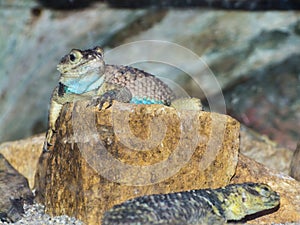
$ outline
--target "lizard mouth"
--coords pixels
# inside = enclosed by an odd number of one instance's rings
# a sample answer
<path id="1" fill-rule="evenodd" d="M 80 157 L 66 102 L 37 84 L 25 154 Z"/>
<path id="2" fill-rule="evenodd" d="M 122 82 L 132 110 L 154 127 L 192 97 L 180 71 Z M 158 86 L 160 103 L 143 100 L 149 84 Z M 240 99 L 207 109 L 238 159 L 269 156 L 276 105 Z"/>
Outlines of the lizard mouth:
<path id="1" fill-rule="evenodd" d="M 81 65 L 77 66 L 79 65 L 73 67 L 72 68 L 68 67 L 66 67 L 66 66 L 62 64 L 58 64 L 57 66 L 57 70 L 62 74 L 63 74 L 64 77 L 73 78 L 79 77 L 81 75 L 86 73 L 88 71 L 83 70 L 83 66 Z M 80 69 L 76 69 L 79 68 L 82 68 Z"/>
<path id="2" fill-rule="evenodd" d="M 280 202 L 280 195 L 279 194 L 275 192 L 273 196 L 271 196 L 269 201 L 268 204 L 270 206 L 277 206 Z"/>
<path id="3" fill-rule="evenodd" d="M 73 77 L 78 77 L 87 73 L 90 71 L 97 70 L 104 68 L 104 63 L 100 61 L 99 61 L 98 57 L 92 60 L 84 62 L 79 63 L 75 65 L 72 65 L 63 63 L 59 63 L 57 66 L 57 70 L 62 74 L 65 76 L 72 78 Z"/>
<path id="4" fill-rule="evenodd" d="M 68 78 L 76 78 L 80 77 L 80 74 L 75 72 L 73 72 L 66 70 L 59 70 L 58 68 L 58 70 L 62 75 L 63 73 L 63 77 Z"/>

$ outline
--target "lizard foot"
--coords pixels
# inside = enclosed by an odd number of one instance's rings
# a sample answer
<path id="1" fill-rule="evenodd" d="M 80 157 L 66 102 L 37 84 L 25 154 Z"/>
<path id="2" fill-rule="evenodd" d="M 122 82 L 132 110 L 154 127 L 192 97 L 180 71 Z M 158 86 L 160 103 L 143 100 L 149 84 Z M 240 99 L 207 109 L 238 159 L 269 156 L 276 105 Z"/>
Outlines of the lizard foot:
<path id="1" fill-rule="evenodd" d="M 91 101 L 87 106 L 87 107 L 92 106 L 98 106 L 99 110 L 105 109 L 109 108 L 112 104 L 113 100 L 116 99 L 116 92 L 112 90 L 111 91 L 105 92 L 103 95 L 94 97 Z"/>
<path id="2" fill-rule="evenodd" d="M 46 134 L 46 136 L 43 147 L 43 152 L 48 152 L 50 147 L 54 145 L 51 142 L 53 141 L 53 137 L 56 132 L 55 130 L 51 129 L 49 129 Z"/>

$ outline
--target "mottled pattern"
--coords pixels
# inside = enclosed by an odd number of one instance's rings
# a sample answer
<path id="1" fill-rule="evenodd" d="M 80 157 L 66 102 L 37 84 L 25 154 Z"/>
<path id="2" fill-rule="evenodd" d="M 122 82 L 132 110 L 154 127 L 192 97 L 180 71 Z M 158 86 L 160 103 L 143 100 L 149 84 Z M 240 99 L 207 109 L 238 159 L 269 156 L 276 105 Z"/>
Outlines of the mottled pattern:
<path id="1" fill-rule="evenodd" d="M 210 189 L 194 190 L 183 192 L 175 193 L 144 196 L 136 198 L 115 206 L 105 213 L 102 223 L 104 225 L 133 225 L 144 224 L 142 225 L 159 224 L 169 225 L 176 224 L 186 225 L 207 224 L 223 224 L 228 220 L 239 220 L 250 214 L 273 208 L 279 205 L 279 195 L 271 189 L 267 184 L 244 183 L 229 185 L 223 188 L 215 189 Z"/>
<path id="2" fill-rule="evenodd" d="M 172 90 L 164 83 L 153 75 L 138 69 L 132 67 L 124 66 L 106 65 L 105 70 L 105 81 L 107 89 L 113 89 L 126 88 L 130 93 L 132 97 L 131 102 L 139 104 L 161 104 L 170 105 L 171 101 L 174 97 Z M 101 90 L 104 92 L 106 90 Z"/>

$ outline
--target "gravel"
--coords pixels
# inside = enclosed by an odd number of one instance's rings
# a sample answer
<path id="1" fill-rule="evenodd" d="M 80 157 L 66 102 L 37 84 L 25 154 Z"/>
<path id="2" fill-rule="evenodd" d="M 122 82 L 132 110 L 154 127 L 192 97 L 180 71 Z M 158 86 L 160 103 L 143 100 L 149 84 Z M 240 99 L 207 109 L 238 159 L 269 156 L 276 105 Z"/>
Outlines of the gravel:
<path id="1" fill-rule="evenodd" d="M 20 225 L 28 225 L 26 224 L 35 225 L 84 225 L 84 223 L 78 220 L 77 220 L 73 217 L 69 217 L 65 215 L 53 217 L 51 217 L 47 214 L 44 211 L 44 206 L 40 204 L 35 204 L 31 205 L 25 205 L 24 207 L 25 213 L 22 218 L 22 219 L 14 223 L 0 222 L 1 225 L 4 224 L 8 224 L 13 225 L 11 224 Z"/>

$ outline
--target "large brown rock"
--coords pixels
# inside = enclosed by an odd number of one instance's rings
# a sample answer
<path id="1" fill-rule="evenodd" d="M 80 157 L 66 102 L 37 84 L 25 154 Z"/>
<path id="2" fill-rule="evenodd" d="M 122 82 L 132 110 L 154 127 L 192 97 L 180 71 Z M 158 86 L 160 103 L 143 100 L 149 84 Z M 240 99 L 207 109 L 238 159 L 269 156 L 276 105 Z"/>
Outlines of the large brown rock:
<path id="1" fill-rule="evenodd" d="M 233 178 L 230 183 L 254 182 L 258 182 L 265 183 L 271 186 L 273 190 L 274 190 L 280 194 L 280 207 L 276 212 L 262 216 L 250 221 L 247 221 L 248 224 L 282 224 L 288 222 L 300 222 L 300 183 L 292 178 L 282 173 L 269 169 L 263 165 L 241 154 L 240 154 L 235 176 Z"/>
<path id="2" fill-rule="evenodd" d="M 214 113 L 195 111 L 177 111 L 173 108 L 161 105 L 137 105 L 116 103 L 108 110 L 99 111 L 93 108 L 86 108 L 87 102 L 76 102 L 64 105 L 61 115 L 56 124 L 58 128 L 55 138 L 55 145 L 46 153 L 42 154 L 36 178 L 37 199 L 45 205 L 48 212 L 53 215 L 66 214 L 80 219 L 88 224 L 98 224 L 104 211 L 116 204 L 131 198 L 147 194 L 172 192 L 177 191 L 210 187 L 214 188 L 228 184 L 235 171 L 237 162 L 239 139 L 239 123 L 231 117 Z"/>

